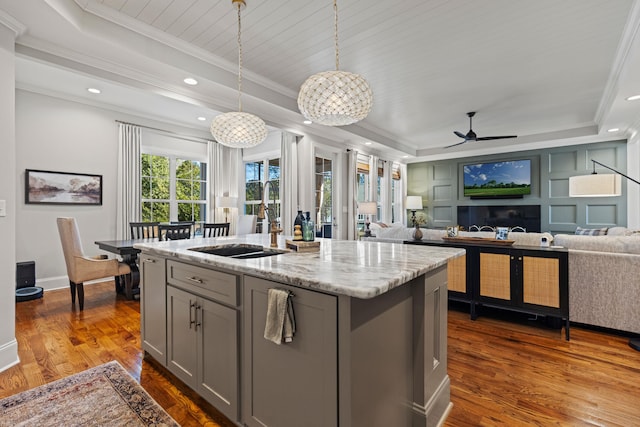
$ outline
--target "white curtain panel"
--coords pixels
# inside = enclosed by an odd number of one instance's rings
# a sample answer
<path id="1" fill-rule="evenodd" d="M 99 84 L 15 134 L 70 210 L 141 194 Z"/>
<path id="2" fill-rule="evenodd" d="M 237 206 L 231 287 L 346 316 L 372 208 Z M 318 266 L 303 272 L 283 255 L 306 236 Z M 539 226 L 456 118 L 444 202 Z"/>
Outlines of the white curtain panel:
<path id="1" fill-rule="evenodd" d="M 369 178 L 368 193 L 369 193 L 366 201 L 378 202 L 377 191 L 378 164 L 379 157 L 374 155 L 369 155 L 369 169 L 368 180 Z"/>
<path id="2" fill-rule="evenodd" d="M 379 221 L 386 223 L 392 223 L 392 218 L 391 206 L 392 200 L 391 201 L 392 192 L 391 190 L 392 186 L 392 177 L 393 165 L 391 161 L 383 161 L 383 177 L 381 183 L 381 218 L 378 218 Z"/>
<path id="3" fill-rule="evenodd" d="M 395 193 L 395 198 L 394 203 L 397 208 L 396 215 L 397 221 L 407 224 L 407 211 L 404 206 L 405 200 L 407 193 L 407 164 L 400 164 L 399 169 L 400 179 L 398 183 L 398 187 Z"/>
<path id="4" fill-rule="evenodd" d="M 297 204 L 292 205 L 296 210 L 309 211 L 312 218 L 316 217 L 315 206 L 315 149 L 314 144 L 311 139 L 302 137 L 298 141 L 297 147 L 298 155 L 298 193 Z"/>
<path id="5" fill-rule="evenodd" d="M 347 238 L 349 240 L 357 240 L 357 236 L 358 232 L 356 224 L 357 210 L 357 164 L 358 152 L 355 150 L 350 150 L 347 154 L 348 159 L 347 164 L 347 230 L 348 231 Z"/>
<path id="6" fill-rule="evenodd" d="M 228 196 L 235 197 L 238 201 L 238 207 L 230 209 L 229 215 L 230 229 L 230 235 L 236 234 L 238 220 L 240 215 L 245 213 L 243 206 L 244 197 L 239 196 L 245 192 L 243 157 L 242 150 L 238 148 L 232 148 L 224 147 L 223 150 L 228 154 Z"/>
<path id="7" fill-rule="evenodd" d="M 281 226 L 284 235 L 293 235 L 293 224 L 299 206 L 298 195 L 298 165 L 299 161 L 298 156 L 298 146 L 296 136 L 286 132 L 282 132 L 281 147 L 281 166 L 280 189 L 281 211 Z"/>
<path id="8" fill-rule="evenodd" d="M 117 239 L 126 239 L 130 237 L 130 231 L 129 222 L 135 222 L 140 221 L 141 215 L 141 143 L 142 135 L 141 128 L 135 125 L 123 123 L 119 123 L 118 167 L 117 180 L 116 215 L 116 231 Z"/>
<path id="9" fill-rule="evenodd" d="M 240 180 L 239 176 L 242 172 L 242 153 L 240 149 L 230 148 L 226 147 L 216 142 L 208 141 L 208 161 L 209 167 L 208 171 L 209 189 L 209 202 L 210 210 L 207 222 L 225 222 L 224 208 L 216 206 L 216 198 L 227 195 L 233 197 L 238 197 Z M 230 208 L 229 213 L 230 231 L 230 235 L 235 234 L 238 214 L 238 208 Z"/>

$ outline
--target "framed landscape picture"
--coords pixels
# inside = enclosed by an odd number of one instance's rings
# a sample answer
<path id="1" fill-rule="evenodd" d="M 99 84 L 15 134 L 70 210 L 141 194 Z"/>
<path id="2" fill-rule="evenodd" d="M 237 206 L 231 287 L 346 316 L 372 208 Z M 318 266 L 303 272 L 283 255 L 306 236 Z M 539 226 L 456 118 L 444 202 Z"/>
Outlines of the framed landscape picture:
<path id="1" fill-rule="evenodd" d="M 27 169 L 25 172 L 25 203 L 30 204 L 87 205 L 102 205 L 102 175 L 97 175 Z"/>

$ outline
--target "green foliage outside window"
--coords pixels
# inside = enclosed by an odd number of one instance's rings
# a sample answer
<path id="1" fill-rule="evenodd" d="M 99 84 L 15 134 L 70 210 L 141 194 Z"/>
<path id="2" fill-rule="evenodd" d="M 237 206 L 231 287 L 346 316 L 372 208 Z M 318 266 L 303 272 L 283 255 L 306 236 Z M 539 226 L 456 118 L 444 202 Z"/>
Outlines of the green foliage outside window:
<path id="1" fill-rule="evenodd" d="M 142 221 L 149 221 L 166 222 L 170 221 L 171 191 L 170 157 L 148 154 L 142 154 L 141 167 L 142 203 Z M 176 159 L 175 164 L 175 197 L 177 201 L 178 221 L 189 221 L 202 222 L 206 220 L 206 164 L 196 161 Z"/>

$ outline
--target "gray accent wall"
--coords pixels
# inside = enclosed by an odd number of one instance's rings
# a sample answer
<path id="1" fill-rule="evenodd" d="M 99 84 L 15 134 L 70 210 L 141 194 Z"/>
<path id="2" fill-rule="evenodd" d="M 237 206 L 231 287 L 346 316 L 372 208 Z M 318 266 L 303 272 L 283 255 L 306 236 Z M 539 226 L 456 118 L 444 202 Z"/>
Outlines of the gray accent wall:
<path id="1" fill-rule="evenodd" d="M 408 195 L 419 195 L 423 197 L 424 212 L 428 217 L 428 228 L 441 228 L 457 224 L 457 206 L 462 205 L 475 206 L 496 205 L 541 205 L 541 230 L 553 233 L 573 233 L 577 227 L 592 228 L 627 226 L 627 180 L 622 177 L 622 195 L 618 197 L 578 198 L 569 198 L 569 176 L 589 174 L 593 171 L 591 159 L 596 160 L 621 172 L 626 174 L 626 161 L 627 145 L 625 140 L 619 140 L 588 144 L 526 151 L 501 155 L 478 156 L 430 162 L 412 163 L 407 166 L 408 177 L 407 190 Z M 519 199 L 473 199 L 463 196 L 463 168 L 464 164 L 515 160 L 531 159 L 531 194 Z M 596 171 L 600 173 L 614 173 L 598 165 Z"/>

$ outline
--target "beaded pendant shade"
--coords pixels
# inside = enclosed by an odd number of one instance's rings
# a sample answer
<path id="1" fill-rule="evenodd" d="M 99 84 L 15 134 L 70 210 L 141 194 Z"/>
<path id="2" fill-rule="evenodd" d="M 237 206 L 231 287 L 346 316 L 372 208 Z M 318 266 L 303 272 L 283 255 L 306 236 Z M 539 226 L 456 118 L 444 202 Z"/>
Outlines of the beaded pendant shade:
<path id="1" fill-rule="evenodd" d="M 241 99 L 242 91 L 242 54 L 241 31 L 241 9 L 247 5 L 244 0 L 232 0 L 232 5 L 237 6 L 238 26 L 238 111 L 221 114 L 215 117 L 211 124 L 210 130 L 212 135 L 216 141 L 226 146 L 233 148 L 247 148 L 255 146 L 263 142 L 267 135 L 267 129 L 264 121 L 258 117 L 252 114 L 243 112 Z"/>
<path id="2" fill-rule="evenodd" d="M 357 74 L 339 70 L 338 23 L 337 0 L 334 0 L 334 37 L 336 70 L 317 73 L 309 77 L 302 85 L 298 97 L 298 107 L 305 118 L 319 124 L 331 126 L 342 126 L 357 122 L 365 118 L 371 110 L 373 94 L 367 81 L 361 76 Z"/>

